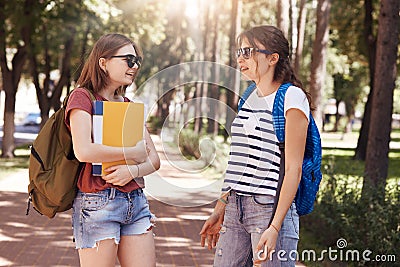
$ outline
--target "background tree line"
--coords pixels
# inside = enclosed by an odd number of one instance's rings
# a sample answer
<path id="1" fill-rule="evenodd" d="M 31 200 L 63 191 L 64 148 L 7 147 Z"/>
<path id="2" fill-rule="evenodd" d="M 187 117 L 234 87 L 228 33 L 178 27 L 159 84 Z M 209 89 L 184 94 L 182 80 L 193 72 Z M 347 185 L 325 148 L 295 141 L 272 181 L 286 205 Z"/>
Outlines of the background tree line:
<path id="1" fill-rule="evenodd" d="M 158 1 L 142 0 L 18 0 L 12 1 L 0 0 L 0 51 L 1 89 L 5 94 L 2 157 L 13 157 L 15 146 L 14 140 L 16 95 L 21 79 L 28 79 L 34 84 L 43 122 L 48 119 L 50 111 L 60 109 L 60 98 L 72 89 L 82 67 L 82 63 L 93 43 L 104 33 L 113 32 L 123 33 L 138 41 L 144 52 L 145 60 L 136 84 L 138 87 L 159 71 L 178 64 L 193 61 L 209 61 L 223 64 L 236 68 L 234 53 L 236 37 L 241 31 L 255 25 L 264 24 L 277 25 L 285 33 L 291 44 L 293 67 L 311 93 L 316 110 L 314 115 L 321 126 L 323 119 L 323 105 L 329 97 L 345 102 L 349 124 L 354 117 L 357 105 L 363 112 L 360 134 L 354 157 L 366 161 L 365 168 L 366 178 L 364 182 L 384 189 L 387 173 L 389 146 L 393 110 L 400 113 L 400 106 L 394 104 L 393 98 L 399 94 L 395 84 L 397 77 L 399 33 L 399 0 L 358 0 L 354 1 L 302 0 L 263 1 L 259 0 L 204 1 L 190 0 L 162 0 Z M 178 86 L 164 94 L 162 88 L 170 82 L 182 78 L 177 76 L 169 77 L 158 86 L 160 97 L 156 116 L 163 123 L 168 116 L 170 103 L 180 96 L 184 100 L 197 99 L 193 124 L 188 125 L 197 133 L 204 132 L 214 135 L 220 134 L 221 125 L 216 122 L 224 120 L 227 129 L 233 118 L 230 112 L 216 113 L 212 106 L 206 108 L 200 96 L 224 101 L 228 107 L 235 110 L 238 98 L 245 85 L 236 74 L 228 78 L 230 84 L 222 86 L 200 82 Z M 208 74 L 217 80 L 229 75 L 216 69 Z M 50 73 L 58 69 L 59 78 L 52 82 Z M 198 70 L 200 76 L 205 75 L 204 70 Z"/>

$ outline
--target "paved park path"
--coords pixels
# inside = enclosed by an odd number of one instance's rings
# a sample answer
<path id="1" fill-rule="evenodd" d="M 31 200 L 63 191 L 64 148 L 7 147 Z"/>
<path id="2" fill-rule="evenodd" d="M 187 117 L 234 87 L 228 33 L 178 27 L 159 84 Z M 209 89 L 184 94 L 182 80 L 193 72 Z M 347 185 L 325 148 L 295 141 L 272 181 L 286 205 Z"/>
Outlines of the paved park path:
<path id="1" fill-rule="evenodd" d="M 166 147 L 166 143 L 154 134 L 153 138 L 161 159 L 161 167 L 159 171 L 145 178 L 146 182 L 145 192 L 148 197 L 151 209 L 158 219 L 154 230 L 155 234 L 157 266 L 212 266 L 214 251 L 209 251 L 199 245 L 199 232 L 204 221 L 212 211 L 220 191 L 221 181 L 209 179 L 203 171 L 203 163 L 189 161 L 182 158 L 178 150 Z M 40 215 L 31 209 L 29 216 L 25 215 L 27 204 L 27 198 L 28 170 L 24 170 L 5 177 L 0 177 L 0 266 L 79 266 L 79 259 L 72 240 L 71 211 L 59 214 L 52 220 Z"/>
<path id="2" fill-rule="evenodd" d="M 163 143 L 157 135 L 153 137 L 163 165 L 158 172 L 146 178 L 146 193 L 149 199 L 151 209 L 158 219 L 154 230 L 156 238 L 157 266 L 212 266 L 213 253 L 199 246 L 199 232 L 204 221 L 211 212 L 215 202 L 213 202 L 218 194 L 219 188 L 215 185 L 209 186 L 216 183 L 204 177 L 200 171 L 193 171 L 199 168 L 200 162 L 192 163 L 181 158 L 176 150 L 166 155 L 164 150 Z M 71 211 L 59 214 L 52 220 L 40 215 L 31 209 L 29 216 L 25 215 L 27 204 L 27 197 L 28 171 L 24 170 L 0 179 L 0 266 L 79 266 L 79 258 L 72 241 L 71 216 Z"/>

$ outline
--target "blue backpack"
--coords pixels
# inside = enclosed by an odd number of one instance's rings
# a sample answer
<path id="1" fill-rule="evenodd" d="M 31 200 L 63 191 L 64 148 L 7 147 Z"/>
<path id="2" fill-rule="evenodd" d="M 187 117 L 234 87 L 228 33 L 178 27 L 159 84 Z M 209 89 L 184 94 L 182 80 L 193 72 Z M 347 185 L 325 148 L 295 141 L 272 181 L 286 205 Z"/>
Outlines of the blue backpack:
<path id="1" fill-rule="evenodd" d="M 302 167 L 302 176 L 295 198 L 295 202 L 298 215 L 302 216 L 308 214 L 312 211 L 322 177 L 321 168 L 322 151 L 319 131 L 313 118 L 310 111 L 310 121 L 308 127 L 304 157 Z M 292 84 L 290 83 L 284 83 L 278 89 L 275 97 L 272 114 L 275 133 L 279 142 L 279 146 L 281 151 L 281 162 L 278 185 L 273 213 L 271 220 L 275 212 L 284 175 L 284 150 L 285 130 L 284 101 L 287 90 Z M 257 88 L 254 82 L 244 92 L 238 104 L 238 111 L 239 111 L 249 96 Z"/>

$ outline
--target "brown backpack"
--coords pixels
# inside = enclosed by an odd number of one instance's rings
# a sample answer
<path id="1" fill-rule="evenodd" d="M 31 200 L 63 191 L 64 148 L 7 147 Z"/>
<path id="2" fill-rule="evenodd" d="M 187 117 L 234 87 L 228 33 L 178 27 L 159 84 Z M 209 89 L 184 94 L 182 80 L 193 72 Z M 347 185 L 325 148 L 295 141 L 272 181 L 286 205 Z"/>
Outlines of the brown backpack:
<path id="1" fill-rule="evenodd" d="M 29 166 L 28 205 L 26 215 L 29 215 L 30 203 L 32 203 L 35 210 L 41 214 L 53 218 L 57 212 L 62 212 L 70 209 L 77 192 L 77 182 L 80 171 L 84 164 L 79 162 L 74 155 L 71 134 L 64 121 L 65 115 L 65 110 L 69 96 L 64 99 L 63 106 L 48 119 L 40 131 L 31 148 L 31 152 L 29 162 Z M 95 100 L 95 96 L 88 90 L 92 100 Z"/>

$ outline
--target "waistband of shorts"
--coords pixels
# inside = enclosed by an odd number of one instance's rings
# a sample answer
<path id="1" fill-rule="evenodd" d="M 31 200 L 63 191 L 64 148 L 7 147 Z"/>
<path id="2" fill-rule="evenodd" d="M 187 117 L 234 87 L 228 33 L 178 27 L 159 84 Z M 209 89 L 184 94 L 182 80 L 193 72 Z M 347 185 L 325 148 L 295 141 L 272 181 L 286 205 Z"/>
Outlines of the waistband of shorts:
<path id="1" fill-rule="evenodd" d="M 108 188 L 101 191 L 95 192 L 94 192 L 91 194 L 104 195 L 105 195 L 109 197 L 114 198 L 115 196 L 122 195 L 138 196 L 143 194 L 143 189 L 141 188 L 128 192 L 123 192 L 115 188 Z M 84 192 L 78 191 L 78 195 L 87 194 Z"/>
<path id="2" fill-rule="evenodd" d="M 119 190 L 116 188 L 109 188 L 104 190 L 101 192 L 106 192 L 109 196 L 113 194 L 112 190 L 113 191 L 115 191 L 115 195 L 125 195 L 138 196 L 144 193 L 142 188 L 139 188 L 135 190 L 128 192 L 123 192 Z"/>
<path id="3" fill-rule="evenodd" d="M 247 192 L 238 191 L 233 189 L 232 188 L 229 192 L 229 195 L 236 195 L 245 197 L 262 196 L 266 196 L 275 197 L 271 195 L 262 194 Z"/>
<path id="4" fill-rule="evenodd" d="M 233 196 L 231 195 L 246 196 L 252 196 L 256 194 L 252 193 L 239 191 L 232 189 L 229 191 L 229 195 Z"/>

